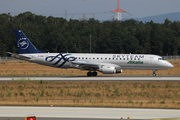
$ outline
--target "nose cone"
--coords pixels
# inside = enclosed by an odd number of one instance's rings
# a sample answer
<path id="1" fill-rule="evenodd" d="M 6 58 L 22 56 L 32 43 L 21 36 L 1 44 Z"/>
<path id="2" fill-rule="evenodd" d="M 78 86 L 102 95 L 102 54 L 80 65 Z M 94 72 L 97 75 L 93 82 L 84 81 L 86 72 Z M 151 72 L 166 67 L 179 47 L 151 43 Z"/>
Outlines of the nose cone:
<path id="1" fill-rule="evenodd" d="M 166 64 L 169 69 L 175 67 L 170 63 L 169 62 Z"/>

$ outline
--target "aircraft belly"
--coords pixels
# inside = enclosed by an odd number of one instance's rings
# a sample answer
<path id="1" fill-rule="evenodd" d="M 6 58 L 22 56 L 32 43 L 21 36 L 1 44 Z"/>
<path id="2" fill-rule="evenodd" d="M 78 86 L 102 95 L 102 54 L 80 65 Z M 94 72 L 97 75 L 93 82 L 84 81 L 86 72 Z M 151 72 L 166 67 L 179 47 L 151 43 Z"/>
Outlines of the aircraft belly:
<path id="1" fill-rule="evenodd" d="M 141 65 L 143 66 L 122 66 L 122 69 L 139 69 L 144 70 L 142 69 L 147 70 L 152 70 L 163 69 L 165 69 L 157 66 Z"/>
<path id="2" fill-rule="evenodd" d="M 67 62 L 65 64 L 60 67 L 62 68 L 70 68 L 70 64 L 71 63 Z"/>

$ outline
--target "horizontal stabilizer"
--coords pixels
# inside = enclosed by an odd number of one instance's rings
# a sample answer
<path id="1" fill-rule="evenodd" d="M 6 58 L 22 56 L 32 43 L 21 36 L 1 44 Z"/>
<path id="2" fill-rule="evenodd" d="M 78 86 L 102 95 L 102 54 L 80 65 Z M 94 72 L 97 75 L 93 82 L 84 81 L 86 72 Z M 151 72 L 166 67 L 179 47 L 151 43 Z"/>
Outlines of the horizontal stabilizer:
<path id="1" fill-rule="evenodd" d="M 30 57 L 25 56 L 13 53 L 9 52 L 6 52 L 11 55 L 11 57 L 18 59 L 24 60 L 31 59 Z"/>

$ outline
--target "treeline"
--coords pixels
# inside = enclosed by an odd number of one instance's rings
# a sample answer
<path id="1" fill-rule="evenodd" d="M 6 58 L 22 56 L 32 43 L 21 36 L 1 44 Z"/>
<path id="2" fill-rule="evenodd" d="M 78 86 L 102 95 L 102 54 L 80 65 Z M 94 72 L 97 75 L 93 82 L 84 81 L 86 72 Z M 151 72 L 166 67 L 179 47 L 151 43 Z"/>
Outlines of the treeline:
<path id="1" fill-rule="evenodd" d="M 132 19 L 124 21 L 115 21 L 117 20 L 101 22 L 92 18 L 88 20 L 74 20 L 70 19 L 69 21 L 63 18 L 54 17 L 50 16 L 48 17 L 40 15 L 36 15 L 30 12 L 26 12 L 15 16 L 8 14 L 0 14 L 0 56 L 7 56 L 6 52 L 18 53 L 17 45 L 14 33 L 14 29 L 21 29 L 36 47 L 38 49 L 47 52 L 58 52 L 89 53 L 90 49 L 90 36 L 91 34 L 92 48 L 92 53 L 129 53 L 146 54 L 169 55 L 176 55 L 180 54 L 180 22 L 177 21 L 171 22 L 167 18 L 163 24 L 155 23 L 153 21 L 144 23 L 140 21 L 137 21 Z"/>

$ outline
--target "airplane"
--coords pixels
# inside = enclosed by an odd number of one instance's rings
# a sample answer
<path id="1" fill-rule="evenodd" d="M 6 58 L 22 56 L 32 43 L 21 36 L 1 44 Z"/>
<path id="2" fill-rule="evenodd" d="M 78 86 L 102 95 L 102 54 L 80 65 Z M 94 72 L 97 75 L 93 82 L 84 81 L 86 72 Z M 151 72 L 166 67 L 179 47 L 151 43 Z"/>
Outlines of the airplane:
<path id="1" fill-rule="evenodd" d="M 153 70 L 153 76 L 156 76 L 156 70 L 169 69 L 174 67 L 171 63 L 167 61 L 163 58 L 161 56 L 149 54 L 100 54 L 80 53 L 46 53 L 42 51 L 37 49 L 20 29 L 15 29 L 14 31 L 16 38 L 19 54 L 12 53 L 10 52 L 6 52 L 9 54 L 13 57 L 17 59 L 23 60 L 36 63 L 43 65 L 60 68 L 66 68 L 64 69 L 70 68 L 74 68 L 83 70 L 87 70 L 87 76 L 97 76 L 97 72 L 95 71 L 98 71 L 104 74 L 109 74 L 122 73 L 123 69 L 134 69 L 149 70 Z"/>

